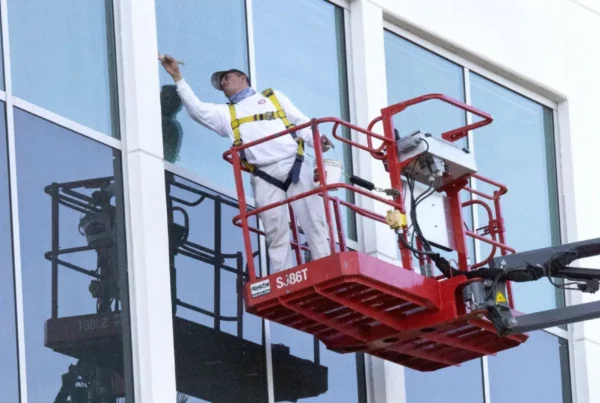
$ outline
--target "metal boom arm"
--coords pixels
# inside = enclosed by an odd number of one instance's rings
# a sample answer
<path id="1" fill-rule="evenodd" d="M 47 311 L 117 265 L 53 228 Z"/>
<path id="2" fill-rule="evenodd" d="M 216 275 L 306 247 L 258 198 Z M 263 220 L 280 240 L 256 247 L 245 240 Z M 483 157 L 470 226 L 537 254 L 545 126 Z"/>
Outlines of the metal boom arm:
<path id="1" fill-rule="evenodd" d="M 578 290 L 582 292 L 595 293 L 600 289 L 600 270 L 596 269 L 569 267 L 569 264 L 579 259 L 600 255 L 600 238 L 514 254 L 496 258 L 490 263 L 490 267 L 464 274 L 470 277 L 484 280 L 471 283 L 464 289 L 464 296 L 474 309 L 486 309 L 490 319 L 500 336 L 505 336 L 593 319 L 600 318 L 600 301 L 597 301 L 522 315 L 512 315 L 506 296 L 506 281 L 522 282 L 535 281 L 544 277 L 569 279 L 575 282 L 563 286 L 552 283 L 559 287 Z M 578 288 L 566 288 L 574 285 Z"/>

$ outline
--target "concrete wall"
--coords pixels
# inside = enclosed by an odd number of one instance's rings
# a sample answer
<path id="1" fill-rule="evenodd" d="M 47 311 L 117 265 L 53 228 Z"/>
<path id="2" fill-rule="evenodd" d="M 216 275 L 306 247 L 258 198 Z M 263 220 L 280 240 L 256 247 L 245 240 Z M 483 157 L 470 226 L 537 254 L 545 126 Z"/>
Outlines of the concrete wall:
<path id="1" fill-rule="evenodd" d="M 350 2 L 352 38 L 352 73 L 354 78 L 358 123 L 363 124 L 377 114 L 377 109 L 386 104 L 383 44 L 384 19 L 406 30 L 532 92 L 556 102 L 558 107 L 557 138 L 559 149 L 558 161 L 561 196 L 561 227 L 564 242 L 600 237 L 600 188 L 594 168 L 600 146 L 600 60 L 600 3 L 592 0 L 519 0 L 488 1 L 472 0 L 354 0 Z M 600 372 L 600 321 L 592 321 L 569 327 L 575 403 L 600 402 L 600 388 L 592 381 Z M 371 359 L 369 371 L 374 375 L 383 371 L 386 375 L 385 382 L 369 394 L 372 402 L 405 402 L 403 388 L 392 387 L 403 374 L 401 369 Z M 378 232 L 373 245 L 366 243 L 368 251 L 391 257 L 389 237 Z M 358 160 L 358 170 L 365 176 L 384 177 L 375 165 Z M 582 295 L 568 295 L 570 303 L 581 303 Z M 600 268 L 600 261 L 596 260 L 593 265 Z"/>

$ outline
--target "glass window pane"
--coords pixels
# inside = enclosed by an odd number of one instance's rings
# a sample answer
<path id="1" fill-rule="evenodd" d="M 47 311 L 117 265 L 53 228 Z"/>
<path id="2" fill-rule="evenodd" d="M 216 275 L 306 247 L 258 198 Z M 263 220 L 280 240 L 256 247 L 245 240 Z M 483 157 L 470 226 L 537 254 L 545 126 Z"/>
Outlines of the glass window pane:
<path id="1" fill-rule="evenodd" d="M 519 347 L 501 352 L 496 356 L 490 356 L 488 361 L 491 399 L 495 403 L 532 402 L 559 403 L 572 403 L 571 394 L 568 348 L 567 340 L 555 336 L 543 331 L 530 332 L 529 340 Z"/>
<path id="2" fill-rule="evenodd" d="M 451 367 L 433 372 L 419 372 L 405 367 L 405 379 L 407 399 L 407 403 L 433 402 L 456 403 L 475 403 L 484 401 L 483 388 L 483 377 L 481 367 L 481 360 L 476 359 L 464 363 L 459 367 Z M 468 383 L 468 387 L 464 386 Z"/>
<path id="3" fill-rule="evenodd" d="M 112 6 L 111 0 L 93 1 L 65 0 L 58 2 L 40 0 L 10 1 L 9 8 L 10 42 L 13 88 L 13 95 L 112 137 L 118 137 L 118 112 Z"/>
<path id="4" fill-rule="evenodd" d="M 505 226 L 507 243 L 519 252 L 559 244 L 558 203 L 553 133 L 552 111 L 547 108 L 478 75 L 470 73 L 472 105 L 494 116 L 494 123 L 474 131 L 473 137 L 476 160 L 480 175 L 508 186 L 508 193 L 501 198 L 502 214 Z M 530 312 L 549 309 L 562 304 L 562 291 L 558 290 L 547 281 L 540 280 L 532 283 L 512 283 L 517 311 Z M 494 188 L 478 180 L 478 190 L 491 194 Z M 481 226 L 488 224 L 483 209 L 479 209 Z M 491 248 L 482 243 L 482 256 L 486 256 Z"/>
<path id="5" fill-rule="evenodd" d="M 3 236 L 0 236 L 0 363 L 0 389 L 2 393 L 0 402 L 19 402 L 19 382 L 17 362 L 17 343 L 16 339 L 14 282 L 13 269 L 11 214 L 9 191 L 9 179 L 7 153 L 7 143 L 5 123 L 5 106 L 2 102 L 0 109 L 0 227 Z"/>
<path id="6" fill-rule="evenodd" d="M 253 4 L 256 67 L 257 71 L 259 90 L 273 88 L 283 92 L 301 112 L 309 118 L 337 117 L 349 122 L 349 109 L 343 9 L 322 0 L 311 0 L 299 2 L 283 2 L 275 0 L 263 0 Z M 318 126 L 321 133 L 327 135 L 336 147 L 324 154 L 324 159 L 334 159 L 343 163 L 345 175 L 352 175 L 352 151 L 349 146 L 332 137 L 333 123 L 324 123 Z M 347 237 L 356 240 L 354 216 L 350 211 L 345 211 L 347 222 L 343 222 Z M 354 192 L 337 190 L 335 195 L 346 201 L 354 202 Z M 315 149 L 308 147 L 305 152 L 312 167 L 314 165 Z M 349 131 L 339 130 L 339 134 L 349 139 Z M 341 176 L 340 181 L 349 183 L 345 176 Z"/>
<path id="7" fill-rule="evenodd" d="M 228 1 L 216 0 L 179 0 L 175 2 L 168 0 L 156 0 L 156 9 L 158 44 L 159 52 L 169 54 L 186 64 L 180 66 L 182 75 L 202 102 L 225 104 L 228 100 L 222 92 L 213 88 L 210 82 L 211 75 L 216 71 L 234 68 L 244 71 L 248 74 L 248 63 L 245 4 L 244 0 L 232 0 Z M 235 183 L 231 164 L 224 161 L 221 155 L 232 146 L 230 137 L 222 137 L 191 119 L 185 110 L 181 109 L 181 102 L 173 85 L 173 80 L 159 64 L 160 73 L 165 159 L 202 176 L 214 188 L 235 191 Z M 165 121 L 173 122 L 179 129 L 165 128 Z M 246 183 L 250 179 L 245 175 Z"/>
<path id="8" fill-rule="evenodd" d="M 440 56 L 388 31 L 384 31 L 384 39 L 386 58 L 386 69 L 388 106 L 424 95 L 435 93 L 440 93 L 460 101 L 464 102 L 464 79 L 462 67 L 445 59 Z M 446 131 L 466 125 L 466 115 L 462 110 L 437 100 L 433 100 L 411 106 L 393 117 L 394 126 L 402 137 L 407 136 L 417 131 L 428 132 L 438 138 Z M 474 263 L 474 242 L 467 238 L 468 256 L 469 265 Z M 465 224 L 471 231 L 473 227 L 472 216 L 467 208 L 463 210 Z M 444 258 L 457 260 L 457 253 L 436 249 Z M 463 138 L 454 144 L 459 147 L 468 147 L 467 139 Z M 425 185 L 417 183 L 415 187 L 418 191 L 415 197 L 426 189 Z M 460 192 L 462 202 L 469 200 L 470 196 L 467 192 Z M 420 204 L 417 211 L 421 214 L 424 204 Z M 418 267 L 418 261 L 414 259 L 413 266 Z M 435 267 L 434 274 L 441 274 Z M 428 237 L 427 233 L 424 229 L 424 236 Z M 400 251 L 396 255 L 400 260 Z"/>
<path id="9" fill-rule="evenodd" d="M 2 33 L 0 28 L 0 90 L 5 90 L 4 65 L 3 52 L 3 50 Z"/>
<path id="10" fill-rule="evenodd" d="M 322 0 L 313 0 L 298 2 L 284 2 L 273 0 L 253 2 L 253 8 L 256 62 L 259 90 L 273 88 L 283 92 L 308 118 L 339 117 L 345 120 L 349 119 L 344 40 L 344 22 L 342 9 Z M 271 330 L 275 389 L 275 401 L 328 402 L 332 401 L 359 402 L 359 381 L 357 375 L 357 356 L 353 354 L 339 354 L 330 351 L 311 335 L 274 323 L 270 323 Z M 350 150 L 331 136 L 332 124 L 322 124 L 320 131 L 334 141 L 335 148 L 323 156 L 343 161 L 345 173 L 350 175 L 352 171 Z M 352 216 L 348 213 L 350 224 L 345 223 L 347 236 L 354 238 Z M 352 195 L 338 191 L 340 199 L 352 201 Z M 314 149 L 308 147 L 307 152 L 311 165 L 314 160 Z M 289 353 L 291 365 L 281 358 Z"/>
<path id="11" fill-rule="evenodd" d="M 49 402 L 55 399 L 76 401 L 86 394 L 94 401 L 106 401 L 127 396 L 132 402 L 130 369 L 128 313 L 123 310 L 128 298 L 127 271 L 120 152 L 18 109 L 14 109 L 19 208 L 28 390 L 28 401 L 32 403 Z"/>
<path id="12" fill-rule="evenodd" d="M 206 188 L 167 172 L 166 176 L 170 227 L 172 288 L 175 299 L 175 345 L 177 388 L 181 394 L 188 397 L 188 402 L 262 402 L 267 400 L 266 356 L 261 319 L 246 312 L 243 300 L 243 285 L 247 279 L 242 230 L 232 224 L 232 218 L 240 213 L 237 203 Z M 257 238 L 252 238 L 255 262 L 259 270 L 259 252 Z"/>
<path id="13" fill-rule="evenodd" d="M 417 45 L 388 31 L 384 31 L 384 38 L 386 58 L 386 66 L 388 105 L 394 104 L 427 94 L 440 93 L 464 102 L 464 80 L 462 67 L 447 60 Z M 406 136 L 418 130 L 428 132 L 437 137 L 441 136 L 443 132 L 462 126 L 466 123 L 466 116 L 462 110 L 437 100 L 411 106 L 394 117 L 394 125 L 401 136 Z M 461 147 L 466 145 L 466 141 L 462 140 Z"/>
<path id="14" fill-rule="evenodd" d="M 273 0 L 253 2 L 256 62 L 259 90 L 274 88 L 285 94 L 307 118 L 336 117 L 349 120 L 343 9 L 321 0 L 312 0 L 300 2 L 284 2 Z M 356 371 L 356 354 L 334 354 L 311 335 L 271 322 L 275 401 L 327 402 L 331 401 L 358 402 L 359 384 Z M 336 147 L 323 156 L 343 161 L 346 175 L 352 174 L 351 151 L 331 135 L 332 124 L 322 124 L 319 130 L 333 141 Z M 350 224 L 344 222 L 347 237 L 355 238 L 352 215 L 347 213 Z M 292 366 L 278 358 L 288 349 Z M 352 201 L 352 194 L 338 191 L 340 199 Z M 308 147 L 309 162 L 314 163 L 314 149 Z M 295 389 L 289 386 L 298 381 Z"/>

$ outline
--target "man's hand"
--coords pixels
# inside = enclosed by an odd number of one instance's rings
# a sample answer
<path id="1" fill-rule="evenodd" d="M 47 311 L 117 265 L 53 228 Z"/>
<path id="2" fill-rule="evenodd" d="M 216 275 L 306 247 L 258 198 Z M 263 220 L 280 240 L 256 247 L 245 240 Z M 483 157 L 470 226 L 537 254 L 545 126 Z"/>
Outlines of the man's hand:
<path id="1" fill-rule="evenodd" d="M 322 151 L 325 152 L 334 147 L 333 143 L 329 140 L 327 136 L 323 135 L 321 137 L 321 141 Z"/>
<path id="2" fill-rule="evenodd" d="M 169 55 L 164 55 L 161 59 L 159 56 L 161 63 L 165 69 L 171 76 L 175 82 L 179 81 L 182 77 L 180 71 L 178 63 L 174 58 Z"/>

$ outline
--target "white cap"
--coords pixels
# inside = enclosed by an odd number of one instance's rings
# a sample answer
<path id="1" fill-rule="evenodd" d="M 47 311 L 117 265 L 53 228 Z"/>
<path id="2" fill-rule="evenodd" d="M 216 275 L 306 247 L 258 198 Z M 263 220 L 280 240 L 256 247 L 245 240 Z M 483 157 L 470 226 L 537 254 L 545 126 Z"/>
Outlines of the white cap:
<path id="1" fill-rule="evenodd" d="M 212 74 L 211 78 L 211 82 L 214 88 L 218 90 L 222 90 L 221 87 L 221 78 L 226 74 L 231 72 L 235 72 L 239 73 L 243 75 L 247 78 L 249 86 L 250 86 L 250 79 L 246 73 L 240 70 L 236 69 L 229 69 L 231 70 L 222 71 L 218 71 Z"/>

